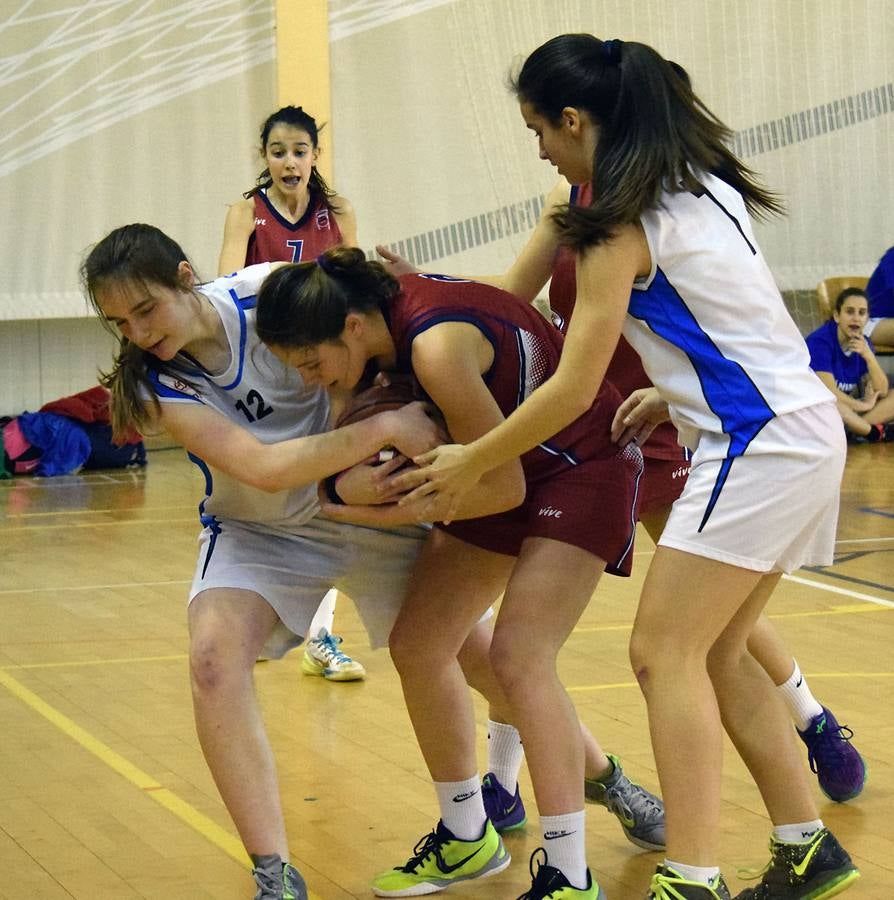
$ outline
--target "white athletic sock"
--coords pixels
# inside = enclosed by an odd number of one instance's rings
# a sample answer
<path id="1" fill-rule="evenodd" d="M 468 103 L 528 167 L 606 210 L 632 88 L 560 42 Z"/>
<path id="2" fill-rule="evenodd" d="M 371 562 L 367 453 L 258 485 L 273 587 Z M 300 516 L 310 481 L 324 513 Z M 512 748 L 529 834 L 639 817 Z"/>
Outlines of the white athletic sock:
<path id="1" fill-rule="evenodd" d="M 488 740 L 487 744 L 488 760 L 488 770 L 494 774 L 501 784 L 510 794 L 514 794 L 517 785 L 519 773 L 524 756 L 524 752 L 519 733 L 512 725 L 496 722 L 488 719 Z"/>
<path id="2" fill-rule="evenodd" d="M 773 832 L 773 836 L 777 841 L 785 843 L 805 843 L 809 841 L 813 835 L 824 827 L 821 818 L 813 821 L 783 825 L 774 827 Z"/>
<path id="3" fill-rule="evenodd" d="M 806 730 L 812 719 L 822 713 L 822 707 L 813 696 L 799 667 L 797 661 L 793 660 L 794 669 L 788 680 L 778 687 L 793 720 L 799 731 Z"/>
<path id="4" fill-rule="evenodd" d="M 473 777 L 460 782 L 434 782 L 437 793 L 443 825 L 458 839 L 469 841 L 479 839 L 483 834 L 486 818 L 481 790 L 480 776 L 476 773 Z"/>
<path id="5" fill-rule="evenodd" d="M 587 872 L 585 838 L 585 811 L 581 811 L 557 816 L 541 816 L 540 821 L 548 865 L 561 871 L 574 888 L 585 889 L 587 884 Z"/>
<path id="6" fill-rule="evenodd" d="M 308 629 L 308 639 L 316 639 L 321 628 L 325 628 L 328 633 L 333 633 L 333 629 L 334 617 L 338 591 L 332 587 L 324 596 L 314 616 Z"/>
<path id="7" fill-rule="evenodd" d="M 671 869 L 684 879 L 700 884 L 710 885 L 712 881 L 720 872 L 719 867 L 698 867 L 675 862 L 671 860 L 665 859 L 663 867 Z"/>

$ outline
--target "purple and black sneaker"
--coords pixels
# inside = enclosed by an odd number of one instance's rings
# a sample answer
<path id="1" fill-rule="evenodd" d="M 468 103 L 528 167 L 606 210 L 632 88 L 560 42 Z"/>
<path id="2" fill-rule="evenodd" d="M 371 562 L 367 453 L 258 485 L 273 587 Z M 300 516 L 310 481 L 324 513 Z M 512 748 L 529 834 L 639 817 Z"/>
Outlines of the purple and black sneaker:
<path id="1" fill-rule="evenodd" d="M 482 780 L 482 796 L 486 813 L 498 833 L 502 833 L 523 828 L 527 820 L 523 803 L 520 797 L 519 789 L 517 785 L 514 796 L 507 791 L 493 773 L 487 773 Z"/>
<path id="2" fill-rule="evenodd" d="M 864 760 L 850 741 L 853 736 L 851 729 L 838 723 L 834 715 L 824 706 L 821 713 L 814 717 L 804 731 L 798 730 L 798 734 L 807 746 L 810 768 L 818 776 L 819 786 L 825 795 L 835 802 L 844 802 L 858 796 L 863 789 L 866 778 L 866 768 Z"/>

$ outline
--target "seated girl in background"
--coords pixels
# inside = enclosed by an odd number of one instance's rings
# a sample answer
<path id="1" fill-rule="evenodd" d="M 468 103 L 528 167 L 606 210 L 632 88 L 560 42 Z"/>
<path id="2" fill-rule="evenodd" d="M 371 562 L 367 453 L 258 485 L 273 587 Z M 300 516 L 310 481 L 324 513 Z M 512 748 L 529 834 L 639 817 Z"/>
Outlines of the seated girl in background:
<path id="1" fill-rule="evenodd" d="M 835 396 L 842 419 L 849 436 L 872 442 L 894 440 L 894 429 L 890 425 L 894 417 L 894 394 L 890 393 L 888 378 L 876 359 L 873 346 L 865 331 L 869 310 L 866 292 L 858 288 L 845 288 L 836 298 L 833 318 L 806 337 L 806 341 L 810 354 L 810 365 Z"/>

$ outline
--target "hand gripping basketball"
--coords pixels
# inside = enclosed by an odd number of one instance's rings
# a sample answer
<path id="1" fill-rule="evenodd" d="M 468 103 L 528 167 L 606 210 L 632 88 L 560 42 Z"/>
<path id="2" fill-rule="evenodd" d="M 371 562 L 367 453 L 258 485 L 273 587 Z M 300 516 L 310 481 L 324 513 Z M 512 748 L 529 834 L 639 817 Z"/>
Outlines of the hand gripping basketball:
<path id="1" fill-rule="evenodd" d="M 413 464 L 390 447 L 380 451 L 377 457 L 371 458 L 329 478 L 324 484 L 326 498 L 333 503 L 365 504 L 391 502 L 398 498 L 399 492 L 389 489 L 389 478 L 396 472 Z M 402 409 L 409 403 L 428 401 L 425 393 L 412 375 L 389 373 L 387 379 L 359 393 L 352 398 L 336 422 L 336 427 L 353 424 L 380 413 Z M 445 422 L 437 409 L 429 403 L 426 412 L 439 428 L 442 440 L 449 440 Z M 420 440 L 430 440 L 430 425 L 419 434 Z"/>

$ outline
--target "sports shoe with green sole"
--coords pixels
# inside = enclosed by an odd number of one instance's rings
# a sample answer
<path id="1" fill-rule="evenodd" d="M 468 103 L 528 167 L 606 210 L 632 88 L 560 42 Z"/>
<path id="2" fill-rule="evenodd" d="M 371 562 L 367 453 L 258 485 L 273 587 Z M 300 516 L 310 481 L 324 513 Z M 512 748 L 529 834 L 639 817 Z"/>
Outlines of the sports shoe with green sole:
<path id="1" fill-rule="evenodd" d="M 867 773 L 865 761 L 851 742 L 853 731 L 847 726 L 840 725 L 830 710 L 823 706 L 822 712 L 812 719 L 805 730 L 796 732 L 808 748 L 808 760 L 812 771 L 818 776 L 819 786 L 825 795 L 836 802 L 845 802 L 858 796 L 864 788 Z"/>
<path id="2" fill-rule="evenodd" d="M 615 769 L 605 780 L 585 779 L 585 797 L 587 801 L 597 803 L 604 806 L 617 817 L 628 840 L 641 848 L 649 850 L 665 850 L 665 821 L 664 808 L 661 799 L 634 783 L 624 774 L 618 757 L 607 754 Z"/>
<path id="3" fill-rule="evenodd" d="M 255 868 L 252 872 L 253 877 L 259 889 L 255 896 L 254 900 L 308 900 L 307 888 L 301 875 L 296 868 L 287 863 L 282 863 L 277 856 L 277 864 L 269 868 Z"/>
<path id="4" fill-rule="evenodd" d="M 684 878 L 671 868 L 659 865 L 650 885 L 650 891 L 645 900 L 731 900 L 731 895 L 722 875 L 717 875 L 710 885 L 690 881 Z"/>
<path id="5" fill-rule="evenodd" d="M 520 797 L 519 788 L 517 784 L 514 795 L 508 792 L 493 773 L 487 773 L 482 780 L 482 797 L 486 814 L 493 824 L 498 833 L 503 834 L 507 832 L 524 828 L 527 821 L 524 805 Z"/>
<path id="6" fill-rule="evenodd" d="M 787 843 L 771 838 L 770 845 L 771 859 L 766 868 L 760 873 L 762 880 L 756 887 L 746 889 L 737 896 L 735 900 L 823 900 L 837 895 L 849 887 L 860 877 L 860 873 L 845 850 L 828 830 L 823 828 L 804 843 Z"/>
<path id="7" fill-rule="evenodd" d="M 487 820 L 481 839 L 464 841 L 457 838 L 439 821 L 435 830 L 422 838 L 417 844 L 411 857 L 405 865 L 383 872 L 372 881 L 373 894 L 382 897 L 397 897 L 416 896 L 438 892 L 462 881 L 496 875 L 509 865 L 511 858 L 493 824 Z"/>
<path id="8" fill-rule="evenodd" d="M 366 673 L 362 664 L 338 649 L 343 640 L 340 636 L 329 633 L 325 628 L 321 628 L 316 637 L 307 641 L 301 664 L 304 675 L 320 676 L 330 681 L 349 681 L 364 680 Z"/>
<path id="9" fill-rule="evenodd" d="M 531 856 L 529 867 L 532 879 L 532 885 L 528 892 L 520 896 L 517 900 L 575 900 L 605 900 L 605 894 L 593 879 L 591 873 L 587 869 L 587 886 L 583 889 L 573 887 L 559 869 L 548 865 L 548 859 L 545 849 L 539 847 Z M 535 870 L 535 861 L 538 865 Z"/>

